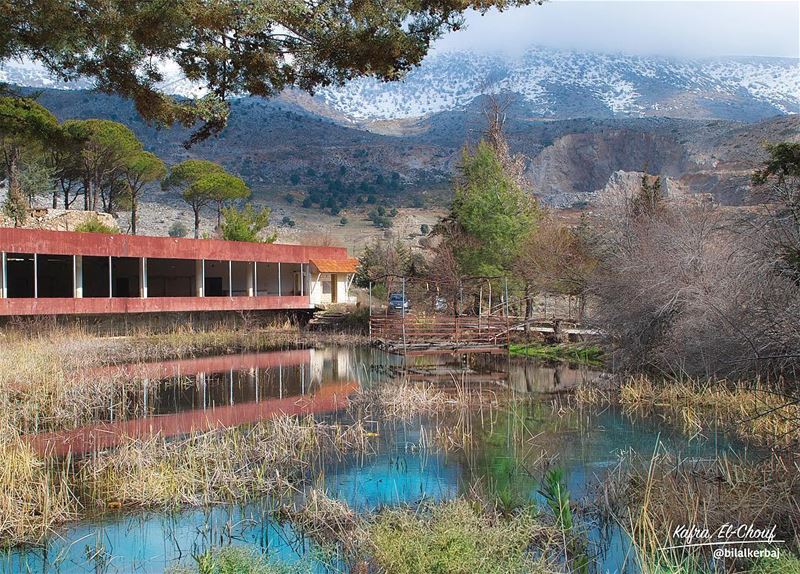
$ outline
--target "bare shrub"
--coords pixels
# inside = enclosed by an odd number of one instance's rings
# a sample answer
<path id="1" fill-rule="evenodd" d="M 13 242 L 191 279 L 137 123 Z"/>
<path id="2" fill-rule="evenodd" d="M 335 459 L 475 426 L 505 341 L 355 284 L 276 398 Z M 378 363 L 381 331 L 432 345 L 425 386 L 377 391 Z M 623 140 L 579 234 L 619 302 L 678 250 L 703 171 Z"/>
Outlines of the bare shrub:
<path id="1" fill-rule="evenodd" d="M 690 204 L 674 205 L 652 216 L 637 216 L 630 213 L 630 198 L 623 198 L 615 205 L 608 205 L 602 217 L 598 236 L 603 262 L 593 281 L 592 290 L 598 299 L 595 320 L 606 333 L 615 366 L 631 370 L 643 367 L 677 374 L 730 376 L 784 373 L 793 378 L 800 363 L 800 287 L 787 276 L 776 271 L 775 262 L 752 234 L 742 233 L 742 222 L 713 207 Z"/>

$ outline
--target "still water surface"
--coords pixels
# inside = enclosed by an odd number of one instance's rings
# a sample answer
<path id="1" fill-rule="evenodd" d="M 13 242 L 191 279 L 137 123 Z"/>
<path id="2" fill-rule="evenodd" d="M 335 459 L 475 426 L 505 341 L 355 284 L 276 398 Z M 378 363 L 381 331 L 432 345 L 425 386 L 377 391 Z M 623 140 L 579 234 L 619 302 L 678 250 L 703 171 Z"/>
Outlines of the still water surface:
<path id="1" fill-rule="evenodd" d="M 336 418 L 353 390 L 400 375 L 419 380 L 464 381 L 467 385 L 510 387 L 523 398 L 515 408 L 488 417 L 476 415 L 470 423 L 475 434 L 475 446 L 467 453 L 458 450 L 447 453 L 421 447 L 433 422 L 426 419 L 380 424 L 375 453 L 350 455 L 325 463 L 311 483 L 359 510 L 368 511 L 386 506 L 452 498 L 479 484 L 488 490 L 503 488 L 517 497 L 537 499 L 538 480 L 547 464 L 563 468 L 573 500 L 587 500 L 623 453 L 633 451 L 648 456 L 658 445 L 684 457 L 705 458 L 734 448 L 740 455 L 745 448 L 717 432 L 689 438 L 656 419 L 632 420 L 615 408 L 590 413 L 559 408 L 557 395 L 600 373 L 564 366 L 555 368 L 500 356 L 474 357 L 467 361 L 449 356 L 430 356 L 406 359 L 365 348 L 327 348 L 201 358 L 119 368 L 147 383 L 131 402 L 127 417 L 60 433 L 42 434 L 31 440 L 41 452 L 88 452 L 96 448 L 113 448 L 119 436 L 143 436 L 153 432 L 174 436 L 219 425 L 246 424 L 285 412 Z M 309 560 L 309 544 L 289 526 L 274 520 L 275 501 L 261 500 L 253 503 L 171 512 L 118 512 L 65 527 L 43 547 L 8 551 L 0 559 L 0 573 L 156 573 L 178 564 L 193 565 L 192 557 L 212 547 L 228 544 L 253 545 L 280 560 Z M 625 538 L 617 531 L 606 532 L 587 522 L 590 539 L 595 543 L 600 572 L 618 572 L 630 566 Z M 526 429 L 523 443 L 509 439 L 521 428 Z"/>

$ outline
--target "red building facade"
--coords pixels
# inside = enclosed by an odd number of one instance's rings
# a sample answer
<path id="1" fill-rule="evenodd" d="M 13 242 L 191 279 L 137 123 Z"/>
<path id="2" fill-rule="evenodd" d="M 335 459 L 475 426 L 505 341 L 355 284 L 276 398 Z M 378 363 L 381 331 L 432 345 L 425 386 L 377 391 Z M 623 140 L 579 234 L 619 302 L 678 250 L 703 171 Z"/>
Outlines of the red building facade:
<path id="1" fill-rule="evenodd" d="M 0 316 L 108 314 L 202 311 L 283 310 L 315 308 L 324 285 L 350 285 L 356 264 L 344 248 L 316 246 L 248 243 L 213 240 L 99 234 L 8 228 L 0 228 Z M 350 300 L 346 289 L 338 288 L 325 302 L 338 303 Z"/>

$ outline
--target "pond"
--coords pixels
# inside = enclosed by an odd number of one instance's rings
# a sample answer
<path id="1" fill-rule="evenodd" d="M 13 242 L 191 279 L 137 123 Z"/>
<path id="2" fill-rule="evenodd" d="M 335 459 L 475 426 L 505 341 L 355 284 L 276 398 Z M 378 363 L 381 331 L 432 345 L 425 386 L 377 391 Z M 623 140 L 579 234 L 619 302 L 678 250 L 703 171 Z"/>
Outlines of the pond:
<path id="1" fill-rule="evenodd" d="M 375 421 L 376 447 L 367 454 L 351 454 L 325 462 L 309 482 L 356 509 L 368 511 L 387 506 L 456 497 L 476 485 L 535 500 L 543 470 L 555 466 L 563 469 L 573 500 L 590 499 L 607 470 L 615 466 L 623 454 L 632 451 L 648 456 L 658 447 L 689 458 L 713 457 L 731 449 L 741 455 L 747 449 L 718 431 L 690 438 L 655 418 L 633 420 L 613 407 L 591 412 L 565 408 L 563 393 L 602 374 L 585 368 L 539 365 L 525 359 L 510 359 L 504 355 L 460 357 L 443 356 L 398 357 L 367 348 L 326 348 L 212 357 L 115 368 L 136 370 L 135 376 L 146 382 L 143 395 L 108 421 L 66 431 L 28 437 L 40 452 L 89 452 L 97 448 L 113 448 L 121 435 L 140 436 L 155 432 L 175 436 L 220 425 L 247 424 L 281 413 L 310 413 L 317 417 L 339 418 L 348 394 L 360 386 L 374 385 L 400 375 L 413 379 L 511 390 L 519 399 L 513 407 L 490 414 L 477 413 L 468 421 L 475 440 L 469 451 L 421 448 L 435 422 L 425 416 L 402 422 Z M 253 503 L 169 512 L 111 512 L 64 527 L 40 548 L 17 548 L 0 555 L 0 573 L 162 572 L 169 566 L 194 563 L 191 557 L 209 548 L 227 544 L 253 545 L 272 556 L 287 560 L 309 560 L 311 544 L 289 526 L 275 520 L 276 500 L 264 499 Z M 629 554 L 625 539 L 618 531 L 608 532 L 587 520 L 585 526 L 597 549 L 599 572 L 621 572 Z M 525 440 L 512 439 L 522 430 Z"/>

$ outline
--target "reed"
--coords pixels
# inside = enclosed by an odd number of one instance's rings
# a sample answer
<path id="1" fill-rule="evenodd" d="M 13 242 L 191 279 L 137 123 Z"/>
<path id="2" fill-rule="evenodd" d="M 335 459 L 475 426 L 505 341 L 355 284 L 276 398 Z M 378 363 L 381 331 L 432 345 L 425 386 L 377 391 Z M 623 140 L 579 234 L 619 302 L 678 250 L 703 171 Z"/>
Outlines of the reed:
<path id="1" fill-rule="evenodd" d="M 11 426 L 0 421 L 0 547 L 24 544 L 36 544 L 53 531 L 55 526 L 75 517 L 79 510 L 79 505 L 66 479 L 66 471 L 60 472 L 37 457 Z"/>
<path id="2" fill-rule="evenodd" d="M 734 382 L 722 380 L 670 379 L 658 383 L 643 375 L 627 378 L 620 388 L 620 403 L 630 411 L 646 411 L 657 408 L 662 414 L 672 415 L 672 419 L 688 430 L 703 431 L 709 424 L 718 423 L 731 426 L 742 437 L 761 444 L 773 446 L 788 446 L 800 442 L 800 400 L 785 393 L 782 385 L 767 385 L 758 380 L 747 382 Z"/>
<path id="3" fill-rule="evenodd" d="M 454 385 L 445 387 L 425 382 L 417 383 L 402 379 L 360 390 L 351 400 L 351 404 L 355 410 L 367 409 L 388 419 L 407 420 L 423 415 L 459 412 L 482 409 L 493 409 L 499 407 L 501 403 L 500 397 L 491 389 L 473 388 L 454 379 Z"/>
<path id="4" fill-rule="evenodd" d="M 368 433 L 359 421 L 350 425 L 328 424 L 316 421 L 312 417 L 302 418 L 282 416 L 250 426 L 219 429 L 190 435 L 176 440 L 167 439 L 160 435 L 147 438 L 129 439 L 116 449 L 92 456 L 80 470 L 78 480 L 83 486 L 88 497 L 100 505 L 123 507 L 159 507 L 196 506 L 246 500 L 263 495 L 283 496 L 295 492 L 305 479 L 308 470 L 324 456 L 330 456 L 353 450 L 369 449 Z"/>
<path id="5" fill-rule="evenodd" d="M 626 456 L 605 480 L 598 502 L 601 514 L 620 525 L 630 535 L 635 553 L 634 557 L 644 574 L 668 572 L 709 572 L 711 547 L 702 547 L 689 550 L 667 549 L 683 542 L 672 536 L 679 525 L 695 526 L 715 534 L 724 524 L 743 524 L 761 528 L 776 527 L 776 538 L 788 541 L 785 550 L 800 543 L 800 475 L 795 459 L 775 456 L 757 464 L 723 455 L 713 460 L 678 459 L 657 449 L 649 460 L 633 455 Z M 739 572 L 746 564 L 727 564 Z"/>

